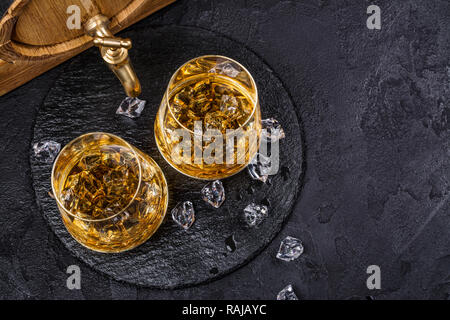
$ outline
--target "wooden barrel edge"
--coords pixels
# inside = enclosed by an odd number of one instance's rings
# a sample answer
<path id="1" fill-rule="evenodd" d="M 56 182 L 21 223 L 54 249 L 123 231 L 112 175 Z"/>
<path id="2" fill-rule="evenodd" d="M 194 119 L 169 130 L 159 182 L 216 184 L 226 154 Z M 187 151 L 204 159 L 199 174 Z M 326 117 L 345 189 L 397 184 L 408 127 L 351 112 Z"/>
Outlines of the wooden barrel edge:
<path id="1" fill-rule="evenodd" d="M 11 36 L 18 16 L 26 5 L 31 0 L 16 0 L 12 5 L 0 22 L 0 59 L 10 62 L 19 60 L 24 61 L 42 60 L 52 57 L 73 56 L 81 50 L 81 52 L 92 46 L 92 38 L 85 35 L 60 43 L 51 45 L 39 46 L 25 44 L 11 40 Z M 111 18 L 111 30 L 114 34 L 145 17 L 166 6 L 177 0 L 134 0 L 123 9 Z"/>

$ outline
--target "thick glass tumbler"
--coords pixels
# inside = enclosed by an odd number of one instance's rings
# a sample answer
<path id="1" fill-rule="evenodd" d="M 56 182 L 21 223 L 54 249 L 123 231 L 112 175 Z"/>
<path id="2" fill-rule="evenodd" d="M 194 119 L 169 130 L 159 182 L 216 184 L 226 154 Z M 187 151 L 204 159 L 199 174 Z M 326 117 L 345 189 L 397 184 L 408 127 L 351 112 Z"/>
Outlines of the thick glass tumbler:
<path id="1" fill-rule="evenodd" d="M 245 168 L 255 155 L 259 147 L 261 131 L 261 115 L 256 84 L 250 73 L 239 63 L 229 58 L 221 56 L 202 56 L 189 61 L 179 68 L 171 78 L 159 109 L 155 123 L 155 138 L 159 149 L 164 158 L 177 170 L 186 175 L 200 179 L 212 180 L 228 177 Z"/>
<path id="2" fill-rule="evenodd" d="M 166 212 L 168 203 L 168 193 L 166 180 L 159 166 L 147 155 L 124 140 L 112 134 L 96 132 L 83 135 L 75 139 L 65 146 L 55 161 L 52 172 L 52 189 L 64 223 L 70 234 L 81 244 L 92 250 L 103 252 L 119 252 L 131 249 L 145 242 L 158 228 L 162 222 Z"/>

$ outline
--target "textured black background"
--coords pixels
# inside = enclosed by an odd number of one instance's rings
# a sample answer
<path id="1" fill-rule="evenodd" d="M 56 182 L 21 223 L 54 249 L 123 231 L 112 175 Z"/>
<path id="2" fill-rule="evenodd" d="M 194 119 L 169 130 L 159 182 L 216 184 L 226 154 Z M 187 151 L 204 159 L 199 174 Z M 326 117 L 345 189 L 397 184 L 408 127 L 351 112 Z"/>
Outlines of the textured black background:
<path id="1" fill-rule="evenodd" d="M 283 81 L 292 96 L 303 122 L 306 146 L 306 172 L 303 190 L 288 222 L 275 240 L 254 260 L 226 277 L 204 285 L 178 290 L 152 290 L 116 282 L 94 271 L 70 255 L 50 230 L 36 206 L 31 181 L 29 156 L 34 118 L 47 93 L 65 66 L 59 67 L 0 99 L 1 122 L 0 165 L 0 298 L 130 298 L 151 299 L 166 298 L 271 299 L 288 283 L 292 283 L 299 296 L 307 299 L 364 297 L 371 295 L 378 299 L 419 298 L 448 298 L 450 294 L 449 202 L 450 194 L 450 105 L 450 60 L 450 5 L 448 1 L 332 1 L 320 0 L 298 1 L 178 1 L 131 28 L 174 24 L 200 27 L 218 32 L 244 44 L 265 60 Z M 305 257 L 290 263 L 283 263 L 274 257 L 280 240 L 287 235 L 297 235 L 305 242 Z M 380 265 L 382 273 L 382 291 L 369 291 L 366 287 L 366 267 L 372 264 Z M 368 30 L 365 25 L 367 6 L 373 3 L 382 8 L 382 31 Z M 66 288 L 66 267 L 78 263 L 82 270 L 82 289 L 71 291 Z"/>

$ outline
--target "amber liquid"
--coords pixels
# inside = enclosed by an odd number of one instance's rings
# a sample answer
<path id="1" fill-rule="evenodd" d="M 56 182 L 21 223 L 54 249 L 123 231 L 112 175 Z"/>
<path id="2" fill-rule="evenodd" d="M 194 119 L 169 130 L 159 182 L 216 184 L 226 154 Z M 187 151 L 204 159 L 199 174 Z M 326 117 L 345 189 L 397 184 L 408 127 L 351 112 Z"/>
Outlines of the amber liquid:
<path id="1" fill-rule="evenodd" d="M 165 180 L 156 164 L 152 159 L 137 149 L 133 152 L 128 148 L 117 145 L 108 145 L 102 146 L 88 145 L 84 151 L 82 157 L 73 157 L 74 161 L 65 165 L 69 169 L 62 186 L 59 198 L 65 210 L 61 210 L 64 222 L 68 230 L 76 240 L 85 246 L 96 251 L 109 252 L 117 252 L 130 249 L 146 241 L 159 226 L 164 216 L 167 205 L 167 193 Z"/>
<path id="2" fill-rule="evenodd" d="M 194 121 L 201 121 L 204 132 L 208 129 L 216 129 L 225 134 L 227 129 L 238 129 L 247 122 L 251 116 L 253 109 L 254 102 L 249 98 L 243 90 L 230 79 L 226 77 L 206 74 L 191 79 L 174 91 L 169 100 L 169 104 L 175 119 L 183 126 L 189 130 L 194 130 Z"/>
<path id="3" fill-rule="evenodd" d="M 180 72 L 177 85 L 169 91 L 168 98 L 164 98 L 158 113 L 155 125 L 155 135 L 160 151 L 168 162 L 179 171 L 193 177 L 203 179 L 220 179 L 236 173 L 243 169 L 254 156 L 259 146 L 259 137 L 261 129 L 259 105 L 250 97 L 256 93 L 250 91 L 233 78 L 222 74 L 207 73 L 191 76 L 189 66 Z M 193 140 L 195 122 L 200 123 L 204 134 L 209 129 L 219 130 L 223 135 L 223 149 L 219 158 L 223 158 L 223 163 L 211 163 L 210 159 L 203 158 L 201 163 L 196 162 L 194 158 L 195 152 L 193 143 L 191 151 L 191 158 L 189 162 L 178 163 L 174 161 L 172 152 L 180 140 L 172 138 L 172 132 L 177 129 L 185 129 L 189 132 Z M 230 151 L 226 149 L 227 140 L 232 138 L 234 142 L 232 153 L 233 163 L 227 162 L 227 155 Z M 230 137 L 227 130 L 239 130 L 241 137 Z M 208 146 L 208 142 L 203 142 L 202 146 L 203 152 Z M 237 152 L 240 147 L 245 150 L 243 154 Z M 249 135 L 253 135 L 254 139 L 249 139 Z M 215 67 L 211 65 L 205 69 Z"/>

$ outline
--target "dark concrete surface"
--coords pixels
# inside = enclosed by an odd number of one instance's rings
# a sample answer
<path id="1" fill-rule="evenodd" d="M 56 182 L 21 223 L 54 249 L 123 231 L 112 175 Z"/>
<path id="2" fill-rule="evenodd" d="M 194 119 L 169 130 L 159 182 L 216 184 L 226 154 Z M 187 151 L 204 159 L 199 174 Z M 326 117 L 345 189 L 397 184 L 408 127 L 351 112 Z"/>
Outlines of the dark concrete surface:
<path id="1" fill-rule="evenodd" d="M 64 66 L 55 69 L 0 99 L 1 120 L 0 198 L 0 298 L 42 298 L 89 299 L 93 298 L 170 299 L 273 299 L 286 284 L 292 283 L 299 297 L 305 299 L 346 298 L 363 298 L 370 295 L 378 299 L 448 299 L 450 295 L 450 217 L 449 213 L 450 183 L 450 104 L 449 22 L 450 6 L 449 1 L 332 1 L 320 0 L 298 1 L 192 1 L 180 1 L 132 27 L 168 25 L 174 24 L 200 27 L 217 32 L 244 44 L 263 59 L 283 81 L 297 107 L 304 126 L 306 149 L 306 174 L 303 188 L 294 210 L 281 232 L 264 251 L 248 264 L 223 278 L 207 284 L 176 290 L 153 290 L 117 282 L 93 270 L 73 257 L 51 231 L 37 207 L 31 182 L 29 155 L 35 116 L 48 92 Z M 286 264 L 274 258 L 280 241 L 286 235 L 299 236 L 305 243 L 305 258 Z M 374 2 L 382 9 L 382 30 L 366 29 L 366 7 Z M 82 271 L 82 289 L 71 291 L 66 288 L 66 267 L 78 263 Z M 381 266 L 381 290 L 368 291 L 366 267 L 373 264 Z"/>

